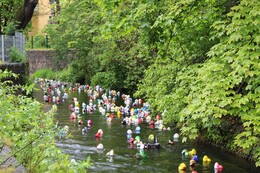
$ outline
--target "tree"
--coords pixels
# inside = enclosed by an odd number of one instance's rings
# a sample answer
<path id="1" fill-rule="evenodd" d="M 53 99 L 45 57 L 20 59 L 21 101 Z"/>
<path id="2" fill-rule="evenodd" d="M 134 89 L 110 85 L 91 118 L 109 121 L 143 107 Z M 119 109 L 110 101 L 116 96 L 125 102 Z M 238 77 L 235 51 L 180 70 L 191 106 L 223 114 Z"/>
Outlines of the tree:
<path id="1" fill-rule="evenodd" d="M 2 0 L 0 4 L 0 34 L 10 34 L 10 35 L 14 34 L 15 29 L 16 30 L 23 30 L 27 26 L 33 15 L 34 10 L 37 4 L 38 4 L 38 0 L 26 0 L 22 1 L 18 0 Z"/>
<path id="2" fill-rule="evenodd" d="M 49 29 L 50 39 L 51 43 L 58 52 L 63 53 L 70 48 L 71 49 L 77 50 L 77 58 L 78 60 L 72 63 L 72 74 L 77 81 L 78 82 L 90 82 L 90 78 L 101 79 L 95 74 L 107 73 L 111 73 L 116 77 L 117 81 L 113 82 L 113 86 L 110 88 L 119 89 L 125 88 L 129 91 L 136 91 L 136 85 L 142 78 L 145 69 L 150 63 L 151 56 L 149 55 L 147 46 L 138 42 L 141 31 L 136 28 L 135 23 L 126 23 L 131 20 L 129 6 L 134 6 L 134 2 L 129 1 L 115 2 L 91 1 L 86 0 L 81 2 L 75 1 L 62 1 L 59 15 L 54 22 L 59 24 L 50 25 Z M 72 10 L 77 19 L 73 19 L 74 16 L 69 15 Z M 60 34 L 59 30 L 63 30 L 62 34 Z M 63 57 L 62 53 L 59 57 Z"/>
<path id="3" fill-rule="evenodd" d="M 235 6 L 231 8 L 229 3 L 224 1 L 199 1 L 193 2 L 181 1 L 175 2 L 167 6 L 170 10 L 159 18 L 156 26 L 165 28 L 162 36 L 168 34 L 169 39 L 158 43 L 159 47 L 159 56 L 155 63 L 146 70 L 145 77 L 139 89 L 137 94 L 145 96 L 148 100 L 155 112 L 165 112 L 164 121 L 170 123 L 174 122 L 178 124 L 184 141 L 200 138 L 211 142 L 229 149 L 246 155 L 256 161 L 256 166 L 260 165 L 259 127 L 260 122 L 258 109 L 259 91 L 259 10 L 259 1 L 249 1 L 244 0 L 239 3 L 232 1 Z"/>
<path id="4" fill-rule="evenodd" d="M 186 106 L 185 99 L 189 92 L 190 83 L 194 80 L 194 76 L 196 73 L 196 69 L 208 59 L 206 54 L 214 44 L 218 42 L 218 39 L 210 40 L 211 35 L 210 28 L 214 21 L 226 17 L 221 14 L 226 10 L 223 6 L 224 1 L 188 1 L 165 1 L 164 4 L 160 4 L 160 14 L 151 27 L 155 33 L 159 33 L 159 37 L 154 44 L 157 50 L 157 54 L 153 64 L 146 70 L 144 79 L 138 87 L 138 91 L 135 96 L 144 96 L 151 105 L 155 112 L 160 112 L 167 111 L 164 121 L 170 123 L 179 121 L 179 112 Z"/>

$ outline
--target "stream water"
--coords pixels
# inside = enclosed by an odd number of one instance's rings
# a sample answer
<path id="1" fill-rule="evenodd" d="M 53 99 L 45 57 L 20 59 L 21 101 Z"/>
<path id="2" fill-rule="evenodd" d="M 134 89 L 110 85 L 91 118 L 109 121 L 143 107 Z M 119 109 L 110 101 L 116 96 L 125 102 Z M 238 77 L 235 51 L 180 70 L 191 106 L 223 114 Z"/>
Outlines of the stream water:
<path id="1" fill-rule="evenodd" d="M 183 157 L 181 153 L 183 149 L 191 150 L 192 149 L 196 149 L 199 160 L 196 166 L 196 170 L 200 173 L 214 173 L 214 163 L 218 162 L 222 164 L 224 168 L 222 173 L 260 173 L 260 169 L 256 168 L 254 164 L 229 153 L 207 145 L 194 142 L 190 143 L 185 143 L 177 142 L 173 145 L 168 145 L 168 140 L 172 138 L 175 132 L 173 131 L 160 131 L 157 129 L 149 129 L 147 123 L 140 124 L 141 130 L 140 137 L 145 141 L 151 133 L 158 137 L 158 141 L 160 144 L 160 149 L 150 149 L 145 151 L 147 158 L 143 159 L 138 159 L 134 156 L 138 151 L 138 149 L 130 145 L 127 141 L 127 129 L 135 130 L 136 125 L 132 125 L 126 126 L 121 124 L 122 119 L 116 116 L 109 124 L 106 120 L 106 117 L 100 114 L 97 109 L 93 114 L 83 114 L 83 125 L 79 126 L 77 122 L 69 119 L 71 112 L 68 105 L 72 103 L 72 98 L 76 97 L 80 103 L 84 102 L 88 103 L 89 98 L 86 93 L 73 92 L 69 94 L 69 98 L 63 102 L 57 105 L 58 109 L 58 114 L 54 117 L 61 127 L 67 125 L 72 136 L 67 139 L 60 140 L 57 144 L 63 151 L 71 156 L 71 159 L 80 160 L 85 160 L 89 155 L 92 165 L 87 171 L 93 173 L 117 173 L 131 172 L 138 173 L 146 173 L 153 172 L 157 173 L 178 172 L 178 167 L 183 161 L 188 167 L 190 159 Z M 42 103 L 45 110 L 51 109 L 51 105 L 43 101 L 43 92 L 40 90 L 33 95 L 38 101 Z M 88 131 L 87 135 L 82 135 L 81 131 L 84 126 L 85 128 L 88 119 L 92 120 L 93 124 Z M 212 160 L 208 166 L 203 166 L 202 161 L 202 157 L 207 154 Z M 97 139 L 93 136 L 97 133 L 98 129 L 102 129 L 104 133 L 101 139 Z M 114 150 L 115 156 L 111 157 L 105 156 L 108 151 Z M 98 151 L 96 147 L 100 143 L 104 144 L 104 149 Z M 133 134 L 134 138 L 137 135 Z"/>

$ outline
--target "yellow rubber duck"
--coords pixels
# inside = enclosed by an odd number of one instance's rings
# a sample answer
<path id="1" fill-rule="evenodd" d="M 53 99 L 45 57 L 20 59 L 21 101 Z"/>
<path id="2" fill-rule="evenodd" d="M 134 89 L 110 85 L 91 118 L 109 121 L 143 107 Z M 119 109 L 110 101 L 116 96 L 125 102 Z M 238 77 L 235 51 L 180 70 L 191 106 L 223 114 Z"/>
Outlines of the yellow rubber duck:
<path id="1" fill-rule="evenodd" d="M 187 168 L 185 163 L 181 163 L 178 168 L 179 172 L 180 173 L 184 173 L 186 171 L 186 167 Z"/>
<path id="2" fill-rule="evenodd" d="M 206 155 L 204 155 L 203 159 L 203 163 L 204 162 L 210 163 L 211 161 L 211 159 Z"/>
<path id="3" fill-rule="evenodd" d="M 196 155 L 196 150 L 195 149 L 191 149 L 193 150 L 189 151 L 189 155 L 193 156 Z"/>
<path id="4" fill-rule="evenodd" d="M 121 112 L 119 111 L 117 111 L 117 115 L 119 119 L 121 116 Z"/>

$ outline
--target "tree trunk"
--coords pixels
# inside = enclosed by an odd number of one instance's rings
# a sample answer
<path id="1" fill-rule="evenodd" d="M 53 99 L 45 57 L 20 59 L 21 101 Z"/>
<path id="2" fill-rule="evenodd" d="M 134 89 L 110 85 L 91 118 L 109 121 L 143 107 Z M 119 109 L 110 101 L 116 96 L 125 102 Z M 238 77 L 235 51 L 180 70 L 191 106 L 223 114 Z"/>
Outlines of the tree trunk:
<path id="1" fill-rule="evenodd" d="M 24 2 L 23 7 L 22 5 L 20 9 L 18 9 L 18 12 L 15 19 L 17 23 L 16 29 L 19 30 L 24 29 L 30 21 L 33 15 L 34 10 L 38 3 L 38 0 L 24 0 Z"/>

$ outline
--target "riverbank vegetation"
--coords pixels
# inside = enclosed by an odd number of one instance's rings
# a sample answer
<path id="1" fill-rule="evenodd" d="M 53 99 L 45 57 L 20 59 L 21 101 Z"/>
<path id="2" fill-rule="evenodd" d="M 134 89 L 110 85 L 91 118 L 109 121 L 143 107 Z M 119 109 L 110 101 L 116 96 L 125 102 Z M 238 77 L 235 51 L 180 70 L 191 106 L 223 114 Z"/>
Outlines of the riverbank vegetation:
<path id="1" fill-rule="evenodd" d="M 1 119 L 0 124 L 1 127 L 0 132 L 0 145 L 1 153 L 6 146 L 11 149 L 10 157 L 7 155 L 1 156 L 0 166 L 2 171 L 8 172 L 9 168 L 15 166 L 7 164 L 9 159 L 15 157 L 21 165 L 23 165 L 28 173 L 57 172 L 65 172 L 70 173 L 77 172 L 86 172 L 86 168 L 90 166 L 89 158 L 86 158 L 86 161 L 78 161 L 77 164 L 70 162 L 69 155 L 64 154 L 56 145 L 55 140 L 55 135 L 61 129 L 54 123 L 54 110 L 46 113 L 43 112 L 41 104 L 33 99 L 25 96 L 16 94 L 18 89 L 23 90 L 28 94 L 31 92 L 33 85 L 22 87 L 13 85 L 11 81 L 7 80 L 13 75 L 16 76 L 16 75 L 6 71 L 0 71 L 0 80 L 2 81 L 0 84 L 0 110 L 1 114 L 0 119 Z"/>
<path id="2" fill-rule="evenodd" d="M 68 49 L 77 49 L 76 60 L 71 63 L 68 70 L 68 78 L 74 82 L 98 84 L 118 90 L 126 89 L 130 93 L 135 93 L 135 97 L 142 97 L 150 103 L 154 115 L 164 112 L 164 123 L 176 124 L 181 133 L 183 141 L 195 139 L 199 137 L 211 143 L 223 146 L 234 152 L 242 154 L 255 161 L 256 165 L 260 167 L 260 107 L 259 103 L 260 97 L 260 63 L 259 59 L 260 49 L 260 15 L 259 11 L 260 5 L 259 0 L 224 0 L 214 1 L 188 0 L 142 1 L 136 0 L 112 1 L 96 0 L 92 1 L 88 0 L 75 1 L 61 0 L 60 5 L 60 11 L 47 30 L 49 37 L 50 45 L 58 52 L 58 58 L 61 62 Z"/>

